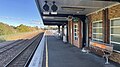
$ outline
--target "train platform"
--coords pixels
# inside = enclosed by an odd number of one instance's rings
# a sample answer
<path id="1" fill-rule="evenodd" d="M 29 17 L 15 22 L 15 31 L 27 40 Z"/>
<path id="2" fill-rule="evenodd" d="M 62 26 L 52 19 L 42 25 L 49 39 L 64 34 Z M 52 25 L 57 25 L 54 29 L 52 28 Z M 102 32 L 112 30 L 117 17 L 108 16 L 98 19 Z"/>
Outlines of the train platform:
<path id="1" fill-rule="evenodd" d="M 47 41 L 48 61 L 45 62 L 49 62 L 48 63 L 46 67 L 120 67 L 118 66 L 113 63 L 111 63 L 107 65 L 105 63 L 105 59 L 101 57 L 97 56 L 94 54 L 90 53 L 88 54 L 81 51 L 82 50 L 74 46 L 69 44 L 70 43 L 65 43 L 61 40 L 57 38 L 52 34 L 48 34 L 46 35 Z"/>

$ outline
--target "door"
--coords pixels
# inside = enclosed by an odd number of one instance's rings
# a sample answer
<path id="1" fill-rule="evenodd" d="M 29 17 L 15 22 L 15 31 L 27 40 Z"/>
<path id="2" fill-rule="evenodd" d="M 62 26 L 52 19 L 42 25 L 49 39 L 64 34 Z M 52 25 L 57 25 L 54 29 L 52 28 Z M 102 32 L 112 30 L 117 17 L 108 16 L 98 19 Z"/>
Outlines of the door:
<path id="1" fill-rule="evenodd" d="M 79 47 L 79 34 L 78 27 L 78 23 L 73 23 L 73 31 L 74 35 L 73 40 L 74 38 L 74 45 L 78 47 Z"/>

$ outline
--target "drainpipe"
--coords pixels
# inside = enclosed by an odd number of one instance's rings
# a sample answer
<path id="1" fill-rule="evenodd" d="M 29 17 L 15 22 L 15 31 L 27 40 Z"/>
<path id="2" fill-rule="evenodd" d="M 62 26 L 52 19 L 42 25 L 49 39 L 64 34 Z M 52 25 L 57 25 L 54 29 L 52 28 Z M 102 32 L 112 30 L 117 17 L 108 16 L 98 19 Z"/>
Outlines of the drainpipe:
<path id="1" fill-rule="evenodd" d="M 87 46 L 87 40 L 86 42 L 87 36 L 87 29 L 86 16 L 84 15 L 82 16 L 80 16 L 80 18 L 83 24 L 82 29 L 82 52 L 88 52 L 83 48 Z"/>
<path id="2" fill-rule="evenodd" d="M 80 16 L 81 21 L 83 22 L 83 29 L 82 33 L 83 31 L 82 35 L 83 33 L 82 43 L 82 47 L 83 49 L 86 45 L 86 33 L 87 27 L 86 29 L 86 24 L 85 19 L 86 21 L 86 16 L 84 15 L 82 16 Z"/>

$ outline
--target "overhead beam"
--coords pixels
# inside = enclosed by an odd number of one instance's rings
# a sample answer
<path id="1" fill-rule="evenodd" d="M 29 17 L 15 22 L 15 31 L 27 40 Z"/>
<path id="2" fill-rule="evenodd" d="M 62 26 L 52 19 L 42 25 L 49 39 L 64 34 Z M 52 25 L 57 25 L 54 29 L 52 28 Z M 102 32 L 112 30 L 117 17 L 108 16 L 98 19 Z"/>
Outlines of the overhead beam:
<path id="1" fill-rule="evenodd" d="M 45 25 L 60 25 L 67 24 L 69 22 L 44 22 Z"/>
<path id="2" fill-rule="evenodd" d="M 120 0 L 96 0 L 99 1 L 111 1 L 116 2 L 120 2 Z"/>
<path id="3" fill-rule="evenodd" d="M 62 25 L 64 23 L 44 23 L 44 25 Z"/>
<path id="4" fill-rule="evenodd" d="M 82 16 L 84 15 L 72 14 L 58 14 L 54 15 L 52 14 L 46 15 L 42 13 L 42 16 L 46 16 L 53 17 L 63 17 L 74 16 L 72 17 L 76 16 L 74 17 Z"/>
<path id="5" fill-rule="evenodd" d="M 69 21 L 65 21 L 57 20 L 51 20 L 43 19 L 43 22 L 67 22 Z"/>
<path id="6" fill-rule="evenodd" d="M 43 19 L 50 19 L 61 20 L 67 20 L 67 17 L 59 17 L 47 16 L 43 16 Z"/>

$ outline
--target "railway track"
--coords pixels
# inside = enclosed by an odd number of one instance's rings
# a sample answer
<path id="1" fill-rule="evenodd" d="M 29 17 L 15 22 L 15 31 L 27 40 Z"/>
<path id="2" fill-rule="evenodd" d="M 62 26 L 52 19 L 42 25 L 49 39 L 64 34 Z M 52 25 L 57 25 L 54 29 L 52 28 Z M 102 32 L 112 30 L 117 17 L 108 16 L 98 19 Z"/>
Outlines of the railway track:
<path id="1" fill-rule="evenodd" d="M 20 40 L 22 41 L 17 42 L 17 44 L 10 46 L 12 47 L 6 48 L 7 47 L 0 49 L 0 50 L 4 50 L 0 52 L 0 67 L 25 67 L 23 66 L 27 65 L 28 61 L 30 57 L 30 55 L 31 57 L 37 47 L 38 43 L 39 44 L 41 37 L 42 39 L 42 34 L 40 34 L 36 36 L 31 39 L 27 40 L 29 39 L 25 40 Z"/>
<path id="2" fill-rule="evenodd" d="M 27 67 L 28 63 L 30 59 L 30 56 L 31 58 L 38 45 L 42 37 L 43 36 L 40 36 L 34 40 L 31 44 L 26 47 L 17 55 L 16 54 L 16 58 L 15 56 L 12 61 L 8 63 L 5 67 Z"/>
<path id="3" fill-rule="evenodd" d="M 16 40 L 16 41 L 9 43 L 3 45 L 1 46 L 0 44 L 0 49 L 4 48 L 5 47 L 15 43 L 16 42 L 20 40 Z"/>
<path id="4" fill-rule="evenodd" d="M 2 52 L 1 51 L 0 58 L 0 67 L 2 67 L 12 59 L 17 53 L 23 49 L 26 45 L 22 45 L 25 44 L 26 41 L 29 41 L 27 40 L 25 40 L 25 41 L 21 43 L 16 46 L 14 46 L 10 48 L 9 49 Z"/>
<path id="5" fill-rule="evenodd" d="M 26 40 L 18 40 L 14 42 L 9 44 L 2 47 L 0 47 L 0 54 L 12 48 L 25 41 Z"/>

